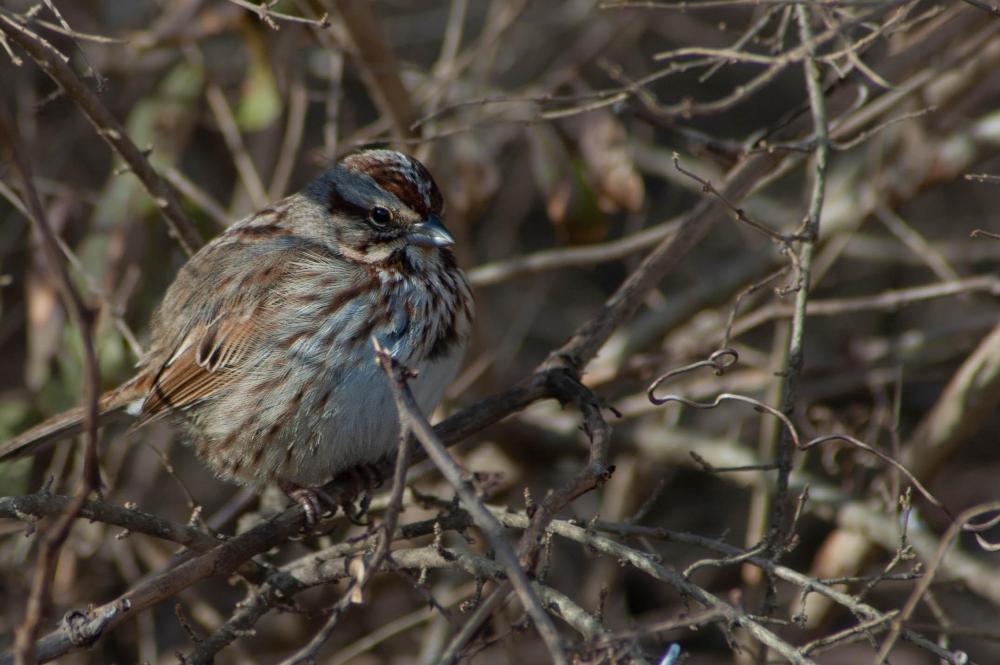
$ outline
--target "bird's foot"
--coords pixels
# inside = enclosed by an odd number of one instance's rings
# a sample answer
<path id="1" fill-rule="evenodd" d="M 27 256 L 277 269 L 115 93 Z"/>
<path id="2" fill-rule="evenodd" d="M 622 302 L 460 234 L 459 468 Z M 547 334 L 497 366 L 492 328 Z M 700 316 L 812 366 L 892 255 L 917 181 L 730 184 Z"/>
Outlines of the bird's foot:
<path id="1" fill-rule="evenodd" d="M 278 484 L 283 492 L 302 507 L 305 515 L 305 522 L 302 531 L 311 532 L 316 526 L 321 518 L 330 511 L 324 508 L 329 507 L 335 509 L 338 503 L 319 488 L 312 488 L 302 487 L 290 482 L 283 482 Z"/>

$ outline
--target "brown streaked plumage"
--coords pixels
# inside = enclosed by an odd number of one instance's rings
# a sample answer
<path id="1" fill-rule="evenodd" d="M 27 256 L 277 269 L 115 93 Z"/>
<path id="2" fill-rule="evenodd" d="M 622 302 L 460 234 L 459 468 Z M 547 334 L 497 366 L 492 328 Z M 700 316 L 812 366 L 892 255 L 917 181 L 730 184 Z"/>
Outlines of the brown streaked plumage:
<path id="1" fill-rule="evenodd" d="M 100 398 L 101 421 L 129 412 L 141 424 L 172 415 L 188 430 L 200 456 L 222 477 L 253 485 L 275 482 L 286 488 L 315 487 L 347 468 L 374 462 L 393 450 L 399 429 L 389 388 L 373 359 L 371 336 L 419 374 L 412 387 L 422 408 L 432 410 L 456 371 L 471 328 L 472 298 L 467 284 L 447 246 L 453 242 L 441 224 L 443 199 L 428 171 L 417 161 L 396 151 L 374 150 L 351 154 L 304 189 L 233 225 L 184 264 L 152 319 L 150 348 L 136 377 Z M 77 432 L 83 412 L 78 409 L 59 415 L 0 446 L 0 459 L 30 453 L 46 442 Z"/>

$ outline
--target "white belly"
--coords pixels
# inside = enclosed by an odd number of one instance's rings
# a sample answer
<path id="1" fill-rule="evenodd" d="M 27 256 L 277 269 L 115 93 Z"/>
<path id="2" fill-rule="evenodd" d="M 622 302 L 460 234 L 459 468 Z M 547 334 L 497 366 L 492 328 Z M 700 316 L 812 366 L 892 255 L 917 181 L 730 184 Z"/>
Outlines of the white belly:
<path id="1" fill-rule="evenodd" d="M 290 428 L 282 443 L 288 449 L 274 452 L 284 457 L 290 449 L 295 462 L 283 465 L 278 474 L 283 479 L 305 487 L 319 486 L 341 472 L 364 463 L 376 463 L 396 450 L 399 438 L 399 422 L 397 409 L 386 375 L 372 358 L 360 364 L 335 386 L 323 409 L 310 416 L 309 404 L 305 404 L 297 427 Z M 415 399 L 425 415 L 430 416 L 456 372 L 461 361 L 462 349 L 456 349 L 453 353 L 432 363 L 424 363 L 413 368 L 419 373 L 409 384 Z"/>

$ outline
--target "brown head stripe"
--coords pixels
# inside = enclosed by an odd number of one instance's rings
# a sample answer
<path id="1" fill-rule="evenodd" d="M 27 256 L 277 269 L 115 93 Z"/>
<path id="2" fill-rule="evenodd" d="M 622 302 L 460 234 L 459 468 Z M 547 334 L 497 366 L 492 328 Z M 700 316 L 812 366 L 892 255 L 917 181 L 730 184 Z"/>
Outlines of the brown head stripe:
<path id="1" fill-rule="evenodd" d="M 343 165 L 346 169 L 359 171 L 368 175 L 382 187 L 394 195 L 404 204 L 423 217 L 433 214 L 440 215 L 443 207 L 443 198 L 428 170 L 418 161 L 401 153 L 385 150 L 370 150 L 353 154 L 344 159 Z"/>

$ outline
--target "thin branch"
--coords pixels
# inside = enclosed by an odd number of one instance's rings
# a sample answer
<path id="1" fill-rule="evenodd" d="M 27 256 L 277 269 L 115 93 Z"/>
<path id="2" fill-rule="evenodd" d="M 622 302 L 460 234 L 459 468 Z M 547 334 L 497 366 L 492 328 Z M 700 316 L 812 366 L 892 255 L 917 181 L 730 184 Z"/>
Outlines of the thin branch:
<path id="1" fill-rule="evenodd" d="M 65 26 L 41 19 L 34 15 L 30 17 L 13 12 L 5 8 L 0 7 L 0 12 L 8 15 L 18 20 L 23 23 L 29 20 L 35 25 L 40 26 L 79 41 L 84 41 L 103 44 L 127 44 L 129 40 L 90 33 L 84 33 Z M 15 64 L 21 64 L 17 61 Z"/>
<path id="2" fill-rule="evenodd" d="M 738 558 L 770 572 L 778 578 L 831 599 L 865 620 L 884 620 L 887 614 L 832 586 L 833 582 L 825 582 L 785 566 L 775 564 L 767 558 L 754 555 L 744 557 L 745 551 L 727 543 L 691 534 L 677 532 L 655 527 L 611 523 L 598 521 L 593 526 L 598 530 L 625 536 L 639 536 L 695 545 L 717 552 L 733 559 Z M 948 652 L 912 630 L 904 629 L 903 634 L 904 638 L 954 665 L 959 665 L 963 662 L 961 654 Z M 590 545 L 595 534 L 576 525 L 570 525 L 564 522 L 556 522 L 552 527 L 556 534 Z M 613 549 L 607 553 L 615 557 L 625 546 L 608 540 L 604 545 Z M 801 652 L 806 653 L 805 648 L 799 648 Z M 644 556 L 637 552 L 636 556 Z"/>
<path id="3" fill-rule="evenodd" d="M 75 271 L 83 280 L 87 289 L 91 294 L 99 299 L 103 308 L 112 319 L 119 332 L 125 340 L 136 359 L 143 357 L 144 351 L 135 334 L 124 319 L 122 313 L 102 287 L 90 274 L 80 260 L 62 238 L 57 235 L 55 239 L 63 255 Z M 7 199 L 14 207 L 30 221 L 32 215 L 16 193 L 0 180 L 0 195 Z"/>
<path id="4" fill-rule="evenodd" d="M 369 93 L 383 115 L 390 118 L 396 139 L 411 139 L 417 137 L 411 127 L 417 116 L 411 96 L 401 78 L 399 65 L 391 49 L 384 39 L 382 29 L 371 4 L 365 0 L 323 0 L 333 4 L 345 26 L 358 55 L 362 76 Z"/>
<path id="5" fill-rule="evenodd" d="M 165 170 L 164 177 L 178 192 L 202 209 L 205 214 L 214 221 L 219 228 L 225 228 L 233 221 L 231 217 L 218 202 L 174 166 L 170 166 Z"/>
<path id="6" fill-rule="evenodd" d="M 837 440 L 843 441 L 874 455 L 894 467 L 907 477 L 925 499 L 948 514 L 946 507 L 923 485 L 914 473 L 885 453 L 851 436 L 840 434 L 823 435 L 802 443 L 793 423 L 786 414 L 753 398 L 738 394 L 722 393 L 716 396 L 712 402 L 706 403 L 697 402 L 678 395 L 666 395 L 662 397 L 654 397 L 652 392 L 659 382 L 652 385 L 647 393 L 651 402 L 660 405 L 672 402 L 677 402 L 696 409 L 715 409 L 724 401 L 736 401 L 751 404 L 757 409 L 778 418 L 784 426 L 784 431 L 794 449 L 804 451 L 827 442 Z M 782 467 L 775 465 L 780 473 Z"/>
<path id="7" fill-rule="evenodd" d="M 206 88 L 206 96 L 218 127 L 233 157 L 233 161 L 242 182 L 255 208 L 260 209 L 268 205 L 268 197 L 266 189 L 251 156 L 247 150 L 237 123 L 225 95 L 219 86 L 213 83 L 209 83 Z M 201 60 L 200 54 L 191 58 Z"/>
<path id="8" fill-rule="evenodd" d="M 653 557 L 622 545 L 608 538 L 591 533 L 585 528 L 560 521 L 549 525 L 555 534 L 569 537 L 585 543 L 597 551 L 628 564 L 658 580 L 664 581 L 703 605 L 719 612 L 729 621 L 746 629 L 754 638 L 770 647 L 789 661 L 798 665 L 809 664 L 813 662 L 775 634 L 746 614 L 686 579 L 680 574 L 658 563 Z M 526 516 L 502 510 L 494 510 L 494 515 L 506 525 L 519 528 L 529 528 L 531 520 Z"/>
<path id="9" fill-rule="evenodd" d="M 871 311 L 895 312 L 902 308 L 923 302 L 968 293 L 983 293 L 1000 296 L 1000 275 L 980 275 L 949 282 L 940 282 L 924 285 L 886 291 L 872 295 L 849 298 L 814 299 L 807 304 L 806 316 L 836 316 L 848 313 Z M 739 336 L 769 321 L 794 316 L 796 308 L 779 303 L 774 303 L 758 309 L 735 321 L 731 330 L 731 336 Z"/>
<path id="10" fill-rule="evenodd" d="M 246 9 L 253 13 L 270 28 L 276 31 L 280 29 L 275 19 L 286 22 L 310 25 L 320 29 L 326 29 L 330 24 L 328 15 L 324 13 L 320 18 L 316 19 L 286 14 L 272 10 L 271 5 L 275 4 L 273 0 L 262 0 L 260 4 L 256 4 L 247 0 L 227 0 L 230 2 Z"/>
<path id="11" fill-rule="evenodd" d="M 471 284 L 476 287 L 493 286 L 511 279 L 527 275 L 573 267 L 588 267 L 602 263 L 626 258 L 662 241 L 677 230 L 680 222 L 672 219 L 617 240 L 578 247 L 569 247 L 542 251 L 501 261 L 480 265 L 468 271 L 468 277 Z"/>
<path id="12" fill-rule="evenodd" d="M 881 665 L 885 663 L 895 644 L 902 634 L 904 624 L 912 615 L 917 605 L 930 586 L 936 573 L 940 568 L 945 555 L 959 533 L 976 517 L 986 512 L 1000 510 L 1000 502 L 994 501 L 972 507 L 962 512 L 952 523 L 941 539 L 933 560 L 929 563 L 927 571 L 920 579 L 897 616 L 893 619 L 888 637 L 882 644 L 874 661 L 874 665 Z"/>
<path id="13" fill-rule="evenodd" d="M 919 424 L 911 438 L 903 447 L 903 461 L 919 478 L 928 479 L 940 469 L 945 460 L 982 427 L 1000 403 L 1000 325 L 996 325 L 976 346 L 955 372 L 937 400 Z"/>
<path id="14" fill-rule="evenodd" d="M 99 389 L 100 382 L 92 330 L 93 314 L 84 303 L 72 281 L 60 250 L 56 234 L 50 227 L 40 198 L 34 186 L 31 168 L 13 119 L 0 107 L 0 135 L 3 145 L 21 180 L 23 197 L 27 205 L 33 225 L 40 239 L 49 269 L 55 272 L 56 282 L 64 305 L 81 339 L 83 354 L 83 428 L 85 444 L 82 473 L 73 498 L 61 516 L 45 530 L 39 550 L 23 621 L 17 629 L 15 643 L 15 659 L 18 665 L 30 665 L 36 662 L 35 639 L 39 625 L 51 602 L 51 587 L 60 551 L 86 499 L 93 490 L 100 490 L 101 481 L 97 456 L 98 435 L 97 428 Z"/>
<path id="15" fill-rule="evenodd" d="M 520 564 L 513 549 L 502 533 L 502 528 L 495 518 L 484 507 L 475 493 L 467 473 L 463 471 L 447 452 L 444 446 L 426 420 L 411 393 L 407 382 L 411 375 L 410 371 L 404 368 L 390 355 L 379 347 L 374 341 L 377 360 L 385 373 L 394 397 L 403 428 L 412 432 L 442 474 L 453 487 L 464 505 L 487 538 L 503 566 L 508 578 L 548 649 L 553 662 L 559 665 L 567 664 L 559 634 L 544 608 Z"/>
<path id="16" fill-rule="evenodd" d="M 198 552 L 208 551 L 219 544 L 219 539 L 190 525 L 182 525 L 136 509 L 115 506 L 102 501 L 87 500 L 83 502 L 76 517 L 119 527 L 130 533 L 141 533 L 172 542 Z M 72 497 L 52 494 L 45 491 L 27 495 L 0 497 L 0 517 L 32 522 L 42 518 L 55 518 L 66 513 L 72 502 Z"/>
<path id="17" fill-rule="evenodd" d="M 98 606 L 72 612 L 72 620 L 65 620 L 58 628 L 35 643 L 36 656 L 39 662 L 46 662 L 92 644 L 103 634 L 139 614 L 145 609 L 168 599 L 197 582 L 210 576 L 230 574 L 255 556 L 285 542 L 291 537 L 298 534 L 306 518 L 301 506 L 294 506 L 272 519 L 224 542 L 211 549 L 172 568 L 146 577 L 133 587 L 113 600 Z M 343 495 L 343 487 L 326 487 L 325 492 L 336 498 Z M 0 655 L 0 665 L 6 665 L 10 662 L 5 655 Z"/>
<path id="18" fill-rule="evenodd" d="M 983 183 L 991 183 L 1000 184 L 1000 175 L 986 174 L 965 174 L 964 178 L 965 180 Z"/>
<path id="19" fill-rule="evenodd" d="M 976 238 L 983 237 L 1000 240 L 1000 233 L 996 233 L 988 231 L 981 229 L 974 229 L 970 234 L 970 238 Z"/>
<path id="20" fill-rule="evenodd" d="M 285 196 L 302 139 L 308 107 L 308 94 L 304 83 L 298 78 L 294 78 L 290 85 L 286 127 L 279 155 L 274 168 L 268 190 L 268 197 L 273 201 Z"/>
<path id="21" fill-rule="evenodd" d="M 153 168 L 144 154 L 134 144 L 116 118 L 111 114 L 92 90 L 79 79 L 59 52 L 50 44 L 22 25 L 5 15 L 0 14 L 0 32 L 23 49 L 68 95 L 92 124 L 101 138 L 120 155 L 143 185 L 166 220 L 171 233 L 190 256 L 204 243 L 201 236 L 183 211 L 171 187 Z"/>
<path id="22" fill-rule="evenodd" d="M 798 398 L 798 391 L 804 360 L 805 319 L 811 286 L 813 257 L 819 237 L 820 221 L 824 202 L 829 141 L 826 104 L 819 70 L 814 57 L 813 37 L 808 7 L 800 4 L 795 9 L 801 40 L 808 47 L 809 55 L 803 63 L 817 145 L 811 198 L 805 224 L 800 234 L 801 244 L 798 256 L 798 281 L 788 349 L 783 371 L 784 391 L 782 410 L 785 414 L 793 414 Z M 785 506 L 794 445 L 789 431 L 786 427 L 781 431 L 775 456 L 778 471 L 767 535 L 771 556 L 777 557 L 784 547 L 786 537 Z"/>
<path id="23" fill-rule="evenodd" d="M 410 448 L 410 432 L 408 427 L 402 425 L 399 437 L 392 487 L 384 520 L 380 529 L 380 537 L 375 552 L 358 563 L 361 570 L 360 575 L 355 575 L 352 585 L 345 591 L 324 625 L 303 648 L 282 661 L 282 665 L 304 665 L 315 662 L 320 649 L 329 639 L 335 630 L 340 618 L 350 605 L 363 602 L 363 594 L 366 587 L 373 577 L 382 567 L 389 553 L 392 541 L 395 534 L 406 484 L 406 472 L 409 464 Z"/>

